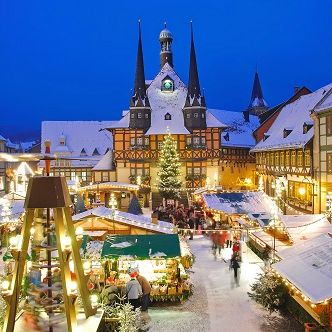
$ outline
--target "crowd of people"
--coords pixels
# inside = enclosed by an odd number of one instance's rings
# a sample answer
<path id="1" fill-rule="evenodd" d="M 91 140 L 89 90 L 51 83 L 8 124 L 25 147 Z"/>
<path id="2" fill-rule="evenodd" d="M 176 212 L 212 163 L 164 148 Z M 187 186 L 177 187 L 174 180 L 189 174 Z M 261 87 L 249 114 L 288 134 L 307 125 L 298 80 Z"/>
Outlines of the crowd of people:
<path id="1" fill-rule="evenodd" d="M 192 230 L 197 229 L 195 230 L 202 229 L 204 226 L 205 220 L 204 216 L 197 211 L 195 211 L 195 207 L 193 206 L 189 208 L 185 208 L 183 204 L 176 207 L 170 204 L 165 205 L 164 207 L 161 203 L 154 211 L 157 215 L 158 220 L 160 220 L 172 223 L 174 226 L 178 228 L 180 233 L 183 234 L 185 229 Z M 189 232 L 189 239 L 193 239 L 193 232 Z"/>

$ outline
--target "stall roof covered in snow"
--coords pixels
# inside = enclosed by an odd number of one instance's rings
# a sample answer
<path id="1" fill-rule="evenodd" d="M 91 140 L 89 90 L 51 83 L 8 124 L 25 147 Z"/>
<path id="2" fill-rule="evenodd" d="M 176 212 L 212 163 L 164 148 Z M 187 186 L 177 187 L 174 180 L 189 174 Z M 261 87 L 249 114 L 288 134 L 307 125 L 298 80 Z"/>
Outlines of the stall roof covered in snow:
<path id="1" fill-rule="evenodd" d="M 314 303 L 322 302 L 328 299 L 332 298 L 332 238 L 331 234 L 323 234 L 314 238 L 285 250 L 282 252 L 284 259 L 273 265 L 274 269 L 287 279 Z"/>
<path id="2" fill-rule="evenodd" d="M 167 62 L 165 64 L 154 80 L 152 80 L 148 87 L 147 92 L 151 108 L 151 126 L 146 133 L 146 135 L 164 134 L 167 133 L 167 129 L 168 127 L 171 134 L 190 134 L 184 124 L 183 108 L 186 100 L 187 92 L 187 88 L 171 66 Z M 207 109 L 206 116 L 207 127 L 218 127 L 223 128 L 227 126 L 219 120 Z M 124 116 L 118 121 L 106 128 L 129 128 L 129 111 L 126 113 L 123 112 Z M 162 82 L 167 76 L 174 81 L 174 91 L 170 92 L 161 91 Z M 170 120 L 166 120 L 164 116 L 168 113 L 170 116 Z"/>
<path id="3" fill-rule="evenodd" d="M 179 238 L 177 234 L 160 235 L 154 234 L 156 235 L 110 235 L 105 239 L 101 256 L 105 258 L 108 257 L 113 257 L 117 258 L 121 256 L 129 256 L 142 259 L 157 258 L 173 258 L 181 256 L 181 252 Z"/>
<path id="4" fill-rule="evenodd" d="M 112 148 L 112 135 L 107 131 L 102 129 L 109 126 L 114 122 L 111 121 L 43 121 L 41 135 L 42 145 L 46 139 L 51 141 L 51 153 L 66 156 L 90 159 L 85 161 L 71 161 L 73 166 L 95 166 L 97 163 L 108 150 Z"/>
<path id="5" fill-rule="evenodd" d="M 270 213 L 273 202 L 271 198 L 264 193 L 260 192 L 222 192 L 224 193 L 212 194 L 203 194 L 202 196 L 207 208 L 220 211 L 229 214 L 242 214 L 265 213 Z"/>
<path id="6" fill-rule="evenodd" d="M 78 190 L 79 191 L 93 190 L 110 189 L 123 189 L 132 191 L 136 191 L 139 190 L 139 185 L 121 182 L 101 182 L 103 183 L 94 184 L 86 186 L 79 187 Z"/>
<path id="7" fill-rule="evenodd" d="M 301 242 L 306 241 L 324 233 L 331 232 L 332 234 L 332 226 L 327 219 L 325 215 L 321 214 L 316 214 L 312 215 L 279 215 L 280 219 L 285 228 L 294 244 L 297 244 Z"/>
<path id="8" fill-rule="evenodd" d="M 129 213 L 124 212 L 116 210 L 114 214 L 113 210 L 104 206 L 101 206 L 75 215 L 73 217 L 73 221 L 80 221 L 86 218 L 92 217 L 94 216 L 117 221 L 120 223 L 141 228 L 159 233 L 172 234 L 173 232 L 173 226 L 171 223 L 160 221 L 158 221 L 158 224 L 153 224 L 151 218 L 146 216 L 140 215 L 136 215 Z"/>
<path id="9" fill-rule="evenodd" d="M 295 101 L 283 107 L 278 116 L 266 134 L 266 139 L 259 142 L 251 151 L 253 152 L 269 150 L 277 150 L 289 148 L 291 149 L 302 148 L 313 138 L 314 132 L 313 127 L 304 132 L 303 128 L 304 124 L 312 122 L 310 115 L 317 104 L 324 99 L 327 94 L 332 88 L 332 83 L 319 89 L 312 93 L 302 96 Z M 285 136 L 284 129 L 290 128 L 291 130 Z"/>
<path id="10" fill-rule="evenodd" d="M 209 113 L 210 112 L 218 119 L 228 126 L 222 133 L 221 138 L 221 142 L 222 146 L 235 147 L 245 147 L 249 148 L 254 147 L 256 143 L 254 138 L 253 133 L 260 125 L 258 116 L 249 115 L 249 121 L 246 121 L 242 112 L 227 111 L 225 110 L 209 109 Z"/>

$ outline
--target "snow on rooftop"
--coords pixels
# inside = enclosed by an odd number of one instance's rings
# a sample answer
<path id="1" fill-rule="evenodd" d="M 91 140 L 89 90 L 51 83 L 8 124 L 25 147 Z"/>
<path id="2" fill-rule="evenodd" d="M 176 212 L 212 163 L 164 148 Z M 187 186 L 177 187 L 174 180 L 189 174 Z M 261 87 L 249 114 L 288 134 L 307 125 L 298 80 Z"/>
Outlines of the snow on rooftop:
<path id="1" fill-rule="evenodd" d="M 322 301 L 332 298 L 332 236 L 328 234 L 323 234 L 303 243 L 294 246 L 281 252 L 281 253 L 284 258 L 280 262 L 273 264 L 273 268 L 285 278 L 286 278 L 295 286 L 314 303 L 324 302 Z"/>
<path id="2" fill-rule="evenodd" d="M 251 151 L 255 152 L 263 150 L 275 150 L 289 148 L 303 148 L 313 137 L 315 129 L 311 128 L 305 133 L 303 133 L 303 124 L 311 121 L 310 114 L 315 107 L 325 96 L 328 91 L 332 89 L 332 83 L 326 86 L 321 88 L 310 94 L 304 95 L 292 103 L 285 105 L 280 112 L 278 116 L 266 134 L 266 139 L 259 142 Z M 294 128 L 285 138 L 284 135 L 284 128 Z"/>
<path id="3" fill-rule="evenodd" d="M 109 150 L 102 158 L 93 168 L 94 171 L 109 170 L 113 170 L 113 169 L 112 150 Z"/>
<path id="4" fill-rule="evenodd" d="M 72 161 L 72 166 L 85 166 L 90 167 L 95 166 L 97 162 L 101 159 L 108 149 L 112 149 L 112 137 L 111 133 L 103 129 L 112 125 L 113 121 L 42 121 L 42 128 L 41 136 L 42 142 L 42 149 L 44 149 L 43 144 L 45 140 L 51 140 L 51 153 L 63 154 L 67 156 L 76 157 L 86 157 L 91 160 L 86 161 L 82 160 Z M 96 148 L 99 151 L 100 155 L 92 155 Z M 60 138 L 65 140 L 65 144 L 60 144 Z"/>
<path id="5" fill-rule="evenodd" d="M 158 221 L 158 224 L 152 224 L 152 218 L 141 215 L 135 215 L 130 213 L 124 212 L 117 210 L 115 212 L 111 209 L 104 206 L 99 206 L 99 207 L 77 214 L 73 216 L 73 221 L 78 221 L 88 217 L 93 216 L 102 217 L 106 219 L 113 219 L 119 222 L 153 231 L 160 233 L 173 234 L 173 226 L 171 223 L 160 221 Z"/>
<path id="6" fill-rule="evenodd" d="M 187 97 L 187 87 L 181 80 L 172 67 L 167 62 L 158 74 L 154 80 L 149 81 L 149 86 L 147 90 L 147 94 L 149 99 L 151 110 L 151 126 L 145 135 L 166 134 L 167 132 L 167 126 L 172 134 L 190 134 L 184 124 L 183 108 Z M 130 115 L 128 111 L 123 111 L 121 119 L 107 128 L 128 128 Z M 206 119 L 207 127 L 226 127 L 224 123 L 216 118 L 211 112 L 207 111 L 206 114 Z M 162 81 L 167 77 L 172 79 L 174 83 L 174 91 L 161 91 Z M 171 120 L 165 120 L 165 116 L 168 112 L 170 116 Z"/>
<path id="7" fill-rule="evenodd" d="M 174 70 L 168 63 L 166 63 L 155 78 L 150 84 L 147 93 L 151 108 L 151 126 L 146 134 L 149 135 L 166 133 L 167 126 L 172 134 L 189 134 L 189 132 L 184 125 L 184 119 L 182 110 L 186 101 L 187 91 L 186 87 Z M 161 91 L 162 82 L 166 77 L 170 77 L 173 81 L 174 85 L 174 91 Z M 171 120 L 165 120 L 165 116 L 168 112 L 171 116 Z"/>
<path id="8" fill-rule="evenodd" d="M 207 208 L 225 212 L 225 213 L 230 214 L 270 213 L 273 205 L 273 200 L 269 196 L 264 193 L 260 192 L 222 192 L 224 193 L 212 194 L 203 194 L 202 196 Z"/>
<path id="9" fill-rule="evenodd" d="M 212 114 L 223 123 L 228 126 L 221 134 L 221 142 L 222 146 L 237 147 L 253 147 L 256 143 L 253 135 L 253 131 L 259 127 L 259 117 L 251 115 L 249 117 L 249 122 L 246 122 L 244 116 L 242 112 L 226 111 L 227 110 L 208 109 Z"/>
<path id="10" fill-rule="evenodd" d="M 318 104 L 314 111 L 317 113 L 323 112 L 332 108 L 332 90 L 329 90 L 324 99 Z"/>
<path id="11" fill-rule="evenodd" d="M 294 244 L 306 241 L 324 233 L 331 232 L 332 234 L 332 226 L 327 219 L 325 215 L 321 214 L 313 214 L 311 215 L 281 215 L 280 218 L 282 223 L 284 224 L 285 228 Z"/>

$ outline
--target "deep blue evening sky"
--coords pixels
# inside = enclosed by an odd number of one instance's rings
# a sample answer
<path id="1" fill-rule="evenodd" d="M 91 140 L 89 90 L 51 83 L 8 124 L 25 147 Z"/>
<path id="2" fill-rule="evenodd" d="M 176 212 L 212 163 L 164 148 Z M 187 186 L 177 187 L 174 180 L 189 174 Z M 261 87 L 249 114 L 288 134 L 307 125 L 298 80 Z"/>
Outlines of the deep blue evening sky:
<path id="1" fill-rule="evenodd" d="M 331 0 L 292 0 L 142 1 L 117 1 L 103 0 L 97 1 L 39 0 L 23 1 L 1 0 L 0 5 L 0 105 L 1 116 L 0 134 L 14 138 L 17 133 L 28 135 L 39 130 L 41 120 L 64 120 L 68 119 L 97 120 L 110 120 L 119 118 L 122 110 L 128 107 L 130 90 L 133 86 L 137 45 L 137 20 L 141 17 L 146 78 L 153 78 L 159 70 L 159 47 L 158 36 L 165 19 L 174 37 L 173 46 L 175 69 L 186 83 L 188 78 L 189 46 L 189 20 L 193 19 L 196 48 L 201 84 L 205 91 L 208 106 L 232 110 L 242 110 L 248 105 L 255 68 L 257 62 L 265 98 L 271 106 L 290 96 L 295 85 L 305 85 L 313 90 L 332 81 L 332 10 Z"/>

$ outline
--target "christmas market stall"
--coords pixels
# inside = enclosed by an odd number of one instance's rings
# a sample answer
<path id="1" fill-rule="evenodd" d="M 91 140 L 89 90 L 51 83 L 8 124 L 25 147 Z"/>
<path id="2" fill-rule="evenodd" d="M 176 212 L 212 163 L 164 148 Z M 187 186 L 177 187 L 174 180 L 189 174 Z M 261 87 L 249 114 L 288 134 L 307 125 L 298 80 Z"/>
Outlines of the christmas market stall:
<path id="1" fill-rule="evenodd" d="M 279 215 L 275 225 L 273 219 L 260 230 L 252 232 L 249 235 L 250 244 L 262 253 L 265 248 L 275 249 L 277 255 L 280 250 L 302 243 L 324 233 L 332 232 L 332 226 L 328 221 L 325 215 L 321 214 L 310 214 L 306 215 Z"/>
<path id="2" fill-rule="evenodd" d="M 106 234 L 153 234 L 157 233 L 168 234 L 173 234 L 173 225 L 167 222 L 157 220 L 147 216 L 141 215 L 137 215 L 109 208 L 102 206 L 74 215 L 73 218 L 75 228 L 81 227 L 86 232 L 99 232 L 104 231 L 103 237 L 104 239 Z"/>
<path id="3" fill-rule="evenodd" d="M 25 197 L 15 193 L 10 193 L 0 198 L 0 221 L 1 243 L 3 247 L 9 244 L 9 239 L 13 233 L 16 235 L 16 231 L 21 227 L 21 218 L 24 212 L 24 201 Z"/>
<path id="4" fill-rule="evenodd" d="M 92 280 L 90 280 L 89 288 L 99 288 L 101 283 L 115 285 L 121 288 L 125 286 L 126 283 L 130 278 L 127 271 L 134 270 L 138 270 L 150 283 L 152 288 L 150 296 L 151 301 L 181 301 L 186 299 L 191 293 L 191 287 L 185 267 L 189 268 L 193 262 L 193 258 L 188 248 L 180 244 L 178 235 L 174 234 L 157 234 L 153 235 L 108 235 L 104 242 L 94 241 L 87 243 L 85 254 L 85 260 L 90 262 Z"/>
<path id="5" fill-rule="evenodd" d="M 325 233 L 297 244 L 290 248 L 282 250 L 278 254 L 282 260 L 272 265 L 272 269 L 283 282 L 293 299 L 300 305 L 320 324 L 324 325 L 328 330 L 332 329 L 332 237 L 332 233 Z"/>

